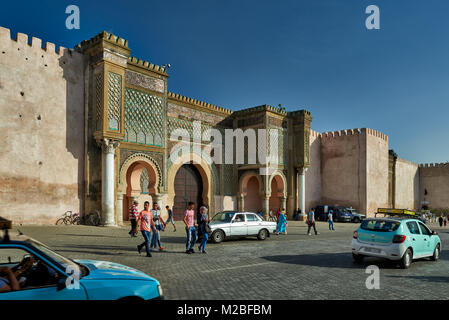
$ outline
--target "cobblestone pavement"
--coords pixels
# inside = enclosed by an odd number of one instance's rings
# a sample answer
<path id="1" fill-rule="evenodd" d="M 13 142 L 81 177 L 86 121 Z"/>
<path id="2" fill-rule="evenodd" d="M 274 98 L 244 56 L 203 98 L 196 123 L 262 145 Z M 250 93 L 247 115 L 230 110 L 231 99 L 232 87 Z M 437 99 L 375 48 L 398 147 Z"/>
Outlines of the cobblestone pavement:
<path id="1" fill-rule="evenodd" d="M 320 235 L 307 236 L 305 222 L 289 222 L 288 235 L 273 235 L 265 241 L 254 239 L 233 240 L 218 244 L 208 243 L 207 249 L 209 254 L 185 254 L 185 232 L 182 226 L 182 222 L 178 222 L 178 232 L 173 232 L 171 226 L 160 235 L 167 252 L 154 252 L 153 258 L 146 258 L 143 252 L 140 257 L 135 246 L 141 242 L 143 237 L 131 238 L 128 234 L 129 227 L 114 228 L 79 226 L 25 226 L 17 227 L 24 233 L 48 245 L 58 252 L 74 259 L 80 258 L 112 261 L 130 266 L 143 271 L 159 280 L 162 285 L 166 299 L 354 299 L 444 299 L 449 299 L 449 273 L 449 228 L 441 229 L 431 225 L 439 234 L 443 242 L 443 249 L 439 262 L 433 262 L 425 260 L 415 261 L 409 269 L 401 270 L 391 262 L 368 258 L 363 265 L 354 264 L 351 255 L 352 232 L 358 227 L 354 223 L 336 223 L 336 231 L 328 231 L 326 223 L 318 223 L 317 227 Z M 366 266 L 376 264 L 380 269 L 380 290 L 368 290 L 364 284 L 369 274 L 365 274 Z"/>

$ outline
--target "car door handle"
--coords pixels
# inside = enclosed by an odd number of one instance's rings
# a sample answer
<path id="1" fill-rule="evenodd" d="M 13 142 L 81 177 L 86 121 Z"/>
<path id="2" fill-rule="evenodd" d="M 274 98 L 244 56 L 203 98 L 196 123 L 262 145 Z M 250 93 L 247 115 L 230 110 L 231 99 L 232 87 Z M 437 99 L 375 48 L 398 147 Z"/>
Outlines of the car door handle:
<path id="1" fill-rule="evenodd" d="M 415 238 L 412 238 L 413 241 L 415 241 Z"/>

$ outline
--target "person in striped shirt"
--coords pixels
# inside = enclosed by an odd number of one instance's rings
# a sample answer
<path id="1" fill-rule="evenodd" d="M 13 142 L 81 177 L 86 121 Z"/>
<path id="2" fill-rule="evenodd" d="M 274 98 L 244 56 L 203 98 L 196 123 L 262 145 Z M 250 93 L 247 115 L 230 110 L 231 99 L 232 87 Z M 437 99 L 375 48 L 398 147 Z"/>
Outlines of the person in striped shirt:
<path id="1" fill-rule="evenodd" d="M 134 199 L 133 204 L 130 208 L 129 213 L 129 217 L 131 224 L 131 229 L 129 232 L 130 236 L 133 237 L 137 237 L 137 219 L 139 215 L 138 208 L 137 210 L 138 202 L 139 201 L 135 200 Z"/>

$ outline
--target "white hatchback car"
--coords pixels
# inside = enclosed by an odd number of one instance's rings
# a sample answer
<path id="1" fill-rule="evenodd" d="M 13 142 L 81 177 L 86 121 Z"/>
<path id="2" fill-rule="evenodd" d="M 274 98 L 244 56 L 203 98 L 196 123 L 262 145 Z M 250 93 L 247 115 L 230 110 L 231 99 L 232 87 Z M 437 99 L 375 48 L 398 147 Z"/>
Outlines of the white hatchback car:
<path id="1" fill-rule="evenodd" d="M 210 225 L 212 233 L 211 236 L 211 240 L 216 243 L 222 242 L 225 238 L 232 237 L 237 237 L 256 236 L 260 240 L 265 240 L 268 236 L 275 231 L 277 226 L 275 222 L 266 221 L 257 214 L 250 212 L 224 211 L 216 214 L 211 220 Z"/>

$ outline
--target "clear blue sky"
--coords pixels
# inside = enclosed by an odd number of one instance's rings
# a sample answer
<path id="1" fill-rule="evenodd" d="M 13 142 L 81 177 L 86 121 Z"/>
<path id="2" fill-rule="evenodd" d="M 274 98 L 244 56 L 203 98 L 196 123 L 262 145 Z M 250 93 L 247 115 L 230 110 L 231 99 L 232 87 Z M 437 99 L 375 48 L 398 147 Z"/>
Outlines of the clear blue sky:
<path id="1" fill-rule="evenodd" d="M 283 105 L 288 111 L 305 108 L 312 112 L 313 119 L 312 128 L 320 132 L 369 126 L 390 136 L 390 146 L 403 158 L 417 163 L 449 161 L 449 18 L 449 0 L 322 0 L 264 1 L 260 0 L 126 1 L 71 1 L 13 1 L 2 3 L 0 14 L 0 26 L 10 28 L 14 36 L 19 31 L 68 48 L 105 30 L 129 40 L 132 55 L 160 65 L 171 63 L 168 90 L 235 110 L 262 104 Z M 81 30 L 69 30 L 65 28 L 65 8 L 72 3 L 78 5 L 81 13 Z M 365 25 L 365 9 L 370 3 L 380 7 L 380 30 L 366 30 Z"/>

